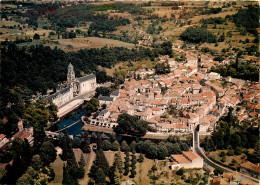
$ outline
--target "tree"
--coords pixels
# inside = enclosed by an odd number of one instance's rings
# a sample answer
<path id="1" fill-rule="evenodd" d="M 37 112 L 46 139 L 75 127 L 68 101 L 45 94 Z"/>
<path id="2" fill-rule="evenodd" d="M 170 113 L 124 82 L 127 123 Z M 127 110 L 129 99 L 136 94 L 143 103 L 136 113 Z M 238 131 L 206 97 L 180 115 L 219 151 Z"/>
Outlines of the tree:
<path id="1" fill-rule="evenodd" d="M 96 184 L 104 184 L 106 180 L 106 178 L 105 180 L 106 176 L 102 168 L 98 168 L 96 178 L 94 179 Z"/>
<path id="2" fill-rule="evenodd" d="M 183 175 L 185 171 L 184 168 L 180 168 L 176 173 L 178 175 L 182 176 Z"/>
<path id="3" fill-rule="evenodd" d="M 32 158 L 31 162 L 31 166 L 37 171 L 39 171 L 40 170 L 42 166 L 42 162 L 40 156 L 38 155 L 34 155 Z"/>
<path id="4" fill-rule="evenodd" d="M 86 164 L 84 157 L 84 155 L 82 153 L 81 156 L 80 160 L 79 165 L 84 167 Z"/>
<path id="5" fill-rule="evenodd" d="M 67 131 L 66 130 L 61 140 L 61 147 L 63 152 L 62 154 L 62 158 L 63 160 L 67 160 L 67 165 L 69 168 L 73 168 L 77 167 L 77 165 L 75 157 L 72 146 L 71 141 L 71 140 L 68 135 Z"/>
<path id="6" fill-rule="evenodd" d="M 104 140 L 103 143 L 102 148 L 105 152 L 106 151 L 111 149 L 111 144 L 108 140 Z"/>
<path id="7" fill-rule="evenodd" d="M 121 150 L 124 151 L 130 151 L 130 148 L 125 140 L 123 140 L 121 144 Z"/>
<path id="8" fill-rule="evenodd" d="M 174 143 L 179 143 L 180 139 L 180 136 L 174 135 L 169 135 L 168 140 L 169 142 Z"/>
<path id="9" fill-rule="evenodd" d="M 205 28 L 203 28 L 196 26 L 192 26 L 194 27 L 188 27 L 180 36 L 180 37 L 182 40 L 194 43 L 198 43 L 202 42 L 202 43 L 206 42 L 211 43 L 215 43 L 216 41 L 216 36 Z"/>
<path id="10" fill-rule="evenodd" d="M 118 141 L 115 141 L 112 143 L 111 150 L 116 151 L 120 148 L 120 143 L 119 145 Z"/>
<path id="11" fill-rule="evenodd" d="M 136 156 L 134 155 L 132 155 L 131 166 L 131 173 L 130 177 L 133 178 L 134 178 L 136 174 L 136 169 L 135 171 L 136 167 Z"/>
<path id="12" fill-rule="evenodd" d="M 132 141 L 130 145 L 131 152 L 134 153 L 136 152 L 136 142 L 134 141 Z"/>
<path id="13" fill-rule="evenodd" d="M 181 143 L 180 146 L 182 151 L 188 151 L 189 150 L 189 146 L 185 143 Z"/>
<path id="14" fill-rule="evenodd" d="M 129 172 L 129 171 L 130 163 L 129 165 L 130 160 L 129 155 L 130 157 L 128 150 L 126 153 L 124 165 L 124 175 L 127 176 Z"/>
<path id="15" fill-rule="evenodd" d="M 223 169 L 222 169 L 218 167 L 214 169 L 216 170 L 212 171 L 214 172 L 214 176 L 215 174 L 216 176 L 220 174 L 223 174 Z"/>
<path id="16" fill-rule="evenodd" d="M 139 163 L 142 163 L 144 161 L 144 157 L 142 153 L 140 153 L 138 160 Z"/>
<path id="17" fill-rule="evenodd" d="M 77 170 L 77 178 L 79 179 L 83 179 L 85 175 L 85 170 L 84 166 L 80 165 L 78 169 Z"/>
<path id="18" fill-rule="evenodd" d="M 114 180 L 113 180 L 115 185 L 120 185 L 120 173 L 118 169 L 116 168 L 115 172 L 114 173 Z"/>
<path id="19" fill-rule="evenodd" d="M 34 40 L 39 40 L 40 39 L 40 35 L 37 33 L 35 33 L 33 37 Z"/>
<path id="20" fill-rule="evenodd" d="M 54 162 L 57 156 L 56 150 L 54 146 L 51 142 L 47 141 L 43 143 L 39 151 L 40 151 L 39 155 L 40 155 L 41 160 L 45 166 L 47 166 L 51 163 Z"/>
<path id="21" fill-rule="evenodd" d="M 107 87 L 98 87 L 96 88 L 96 92 L 95 96 L 98 97 L 101 95 L 104 96 L 109 96 L 111 92 L 111 89 Z"/>
<path id="22" fill-rule="evenodd" d="M 63 185 L 74 184 L 72 178 L 71 178 L 67 168 L 64 163 L 63 170 L 63 178 L 62 183 Z"/>
<path id="23" fill-rule="evenodd" d="M 34 103 L 33 103 L 29 106 L 26 109 L 24 115 L 24 122 L 28 122 L 29 124 L 33 126 L 34 136 L 34 150 L 37 151 L 38 151 L 44 141 L 45 137 L 44 127 L 47 126 L 47 122 L 54 117 L 57 116 L 57 110 L 54 108 L 57 106 L 52 106 L 52 104 L 48 106 L 47 102 L 43 101 L 38 101 Z"/>
<path id="24" fill-rule="evenodd" d="M 124 114 L 120 114 L 117 121 L 118 123 L 118 124 L 114 129 L 115 132 L 118 133 L 126 133 L 130 135 L 137 136 L 141 136 L 145 135 L 148 128 L 148 124 L 147 122 L 143 120 L 139 120 L 137 116 L 132 116 L 126 113 L 122 113 Z"/>
<path id="25" fill-rule="evenodd" d="M 157 154 L 159 159 L 165 159 L 166 156 L 168 156 L 168 151 L 165 145 L 161 143 L 159 143 L 158 150 Z"/>
<path id="26" fill-rule="evenodd" d="M 153 165 L 151 169 L 153 172 L 153 174 L 156 170 L 157 172 L 157 168 L 156 165 Z"/>
<path id="27" fill-rule="evenodd" d="M 89 140 L 88 135 L 85 135 L 82 141 L 81 142 L 80 147 L 83 153 L 90 153 L 91 150 Z"/>
<path id="28" fill-rule="evenodd" d="M 224 32 L 220 37 L 219 36 L 218 42 L 224 42 L 225 38 Z"/>
<path id="29" fill-rule="evenodd" d="M 73 148 L 80 148 L 81 142 L 81 141 L 78 137 L 74 137 L 72 143 Z"/>
<path id="30" fill-rule="evenodd" d="M 109 165 L 102 149 L 98 150 L 97 150 L 96 154 L 96 158 L 93 165 L 97 166 L 97 168 L 101 168 L 106 175 L 108 174 L 109 170 Z"/>
<path id="31" fill-rule="evenodd" d="M 158 146 L 157 148 L 156 144 L 152 143 L 152 145 L 151 143 L 146 153 L 147 157 L 153 159 L 157 158 L 158 154 Z"/>
<path id="32" fill-rule="evenodd" d="M 23 175 L 18 179 L 16 184 L 19 185 L 23 185 L 32 184 L 33 183 L 33 179 L 27 174 L 26 173 Z"/>
<path id="33" fill-rule="evenodd" d="M 114 160 L 114 164 L 112 165 L 116 166 L 114 167 L 118 169 L 120 174 L 123 173 L 123 163 L 121 158 L 121 154 L 119 150 L 115 155 Z"/>
<path id="34" fill-rule="evenodd" d="M 155 68 L 155 73 L 158 74 L 165 74 L 170 73 L 170 67 L 168 63 L 159 63 L 155 65 L 154 70 Z"/>

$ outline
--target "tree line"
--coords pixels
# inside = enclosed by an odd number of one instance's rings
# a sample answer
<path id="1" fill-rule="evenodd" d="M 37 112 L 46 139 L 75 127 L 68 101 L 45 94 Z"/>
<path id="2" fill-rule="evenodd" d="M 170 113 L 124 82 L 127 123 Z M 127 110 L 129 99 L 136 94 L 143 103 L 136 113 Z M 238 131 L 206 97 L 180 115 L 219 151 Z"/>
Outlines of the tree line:
<path id="1" fill-rule="evenodd" d="M 218 123 L 218 125 L 212 134 L 210 138 L 206 137 L 202 145 L 206 151 L 212 151 L 219 150 L 228 149 L 227 155 L 233 156 L 234 155 L 239 155 L 243 152 L 248 156 L 248 160 L 249 160 L 255 163 L 259 163 L 260 161 L 259 155 L 258 155 L 260 150 L 259 145 L 259 131 L 257 127 L 250 126 L 249 127 L 247 123 L 241 124 L 239 126 L 238 122 L 237 117 L 232 115 L 233 108 L 229 108 L 229 111 L 227 116 L 222 117 Z M 247 149 L 250 149 L 248 148 L 254 148 L 255 150 L 254 154 L 249 154 Z"/>
<path id="2" fill-rule="evenodd" d="M 259 79 L 259 70 L 258 66 L 255 65 L 250 62 L 246 62 L 244 63 L 238 64 L 238 60 L 237 62 L 230 65 L 221 65 L 214 67 L 212 67 L 210 71 L 219 73 L 222 76 L 230 76 L 235 78 L 244 79 L 242 80 L 258 81 Z"/>

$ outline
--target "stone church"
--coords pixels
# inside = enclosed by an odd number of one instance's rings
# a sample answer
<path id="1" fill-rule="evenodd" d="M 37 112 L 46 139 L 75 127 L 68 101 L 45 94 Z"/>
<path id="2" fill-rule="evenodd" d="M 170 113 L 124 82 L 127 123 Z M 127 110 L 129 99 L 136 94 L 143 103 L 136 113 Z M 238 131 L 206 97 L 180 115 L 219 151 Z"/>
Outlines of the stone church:
<path id="1" fill-rule="evenodd" d="M 67 80 L 67 82 L 64 87 L 64 85 L 59 86 L 57 92 L 51 95 L 44 99 L 52 101 L 53 103 L 59 107 L 63 105 L 75 97 L 81 95 L 89 93 L 93 91 L 95 91 L 97 85 L 96 84 L 96 76 L 93 74 L 92 74 L 78 78 L 75 77 L 74 69 L 71 63 L 70 63 L 68 67 Z"/>

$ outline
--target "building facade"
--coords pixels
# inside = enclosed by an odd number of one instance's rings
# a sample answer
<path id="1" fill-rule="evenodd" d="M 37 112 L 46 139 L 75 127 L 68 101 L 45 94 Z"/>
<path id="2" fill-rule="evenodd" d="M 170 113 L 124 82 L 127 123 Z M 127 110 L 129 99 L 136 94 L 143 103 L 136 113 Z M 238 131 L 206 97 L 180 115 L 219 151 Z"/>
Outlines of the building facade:
<path id="1" fill-rule="evenodd" d="M 92 74 L 78 78 L 75 77 L 75 74 L 74 69 L 71 63 L 70 63 L 68 67 L 67 80 L 67 84 L 66 82 L 65 86 L 60 86 L 59 90 L 55 93 L 51 95 L 44 99 L 51 101 L 56 105 L 59 107 L 63 105 L 71 100 L 76 96 L 77 96 L 89 93 L 95 91 L 97 85 L 96 84 L 96 76 L 93 74 Z"/>

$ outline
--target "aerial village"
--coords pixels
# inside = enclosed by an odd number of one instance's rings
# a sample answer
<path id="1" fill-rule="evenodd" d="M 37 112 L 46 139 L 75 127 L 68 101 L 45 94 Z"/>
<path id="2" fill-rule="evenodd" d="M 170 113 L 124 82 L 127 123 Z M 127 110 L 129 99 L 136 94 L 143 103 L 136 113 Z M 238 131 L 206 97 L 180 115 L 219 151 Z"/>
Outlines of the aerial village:
<path id="1" fill-rule="evenodd" d="M 100 105 L 106 104 L 107 108 L 100 112 L 97 118 L 93 118 L 88 124 L 95 125 L 99 122 L 101 126 L 113 127 L 117 125 L 117 119 L 120 114 L 125 112 L 131 115 L 138 115 L 141 119 L 146 120 L 149 124 L 156 132 L 167 133 L 175 132 L 176 133 L 189 133 L 193 132 L 195 125 L 200 124 L 200 133 L 209 133 L 214 130 L 216 123 L 223 114 L 228 112 L 228 107 L 233 107 L 240 123 L 245 119 L 249 120 L 259 116 L 260 106 L 258 89 L 260 84 L 251 84 L 246 81 L 229 77 L 223 78 L 218 73 L 210 72 L 210 68 L 215 65 L 219 65 L 233 61 L 228 59 L 221 62 L 213 61 L 212 58 L 206 55 L 197 55 L 191 51 L 185 51 L 179 48 L 172 47 L 175 51 L 185 55 L 185 61 L 178 62 L 167 56 L 160 57 L 160 62 L 170 66 L 170 74 L 156 75 L 153 69 L 147 69 L 143 68 L 131 74 L 131 77 L 127 79 L 120 90 L 114 92 L 109 96 L 99 96 Z M 241 108 L 236 109 L 237 105 Z M 245 101 L 245 104 L 240 103 Z"/>

